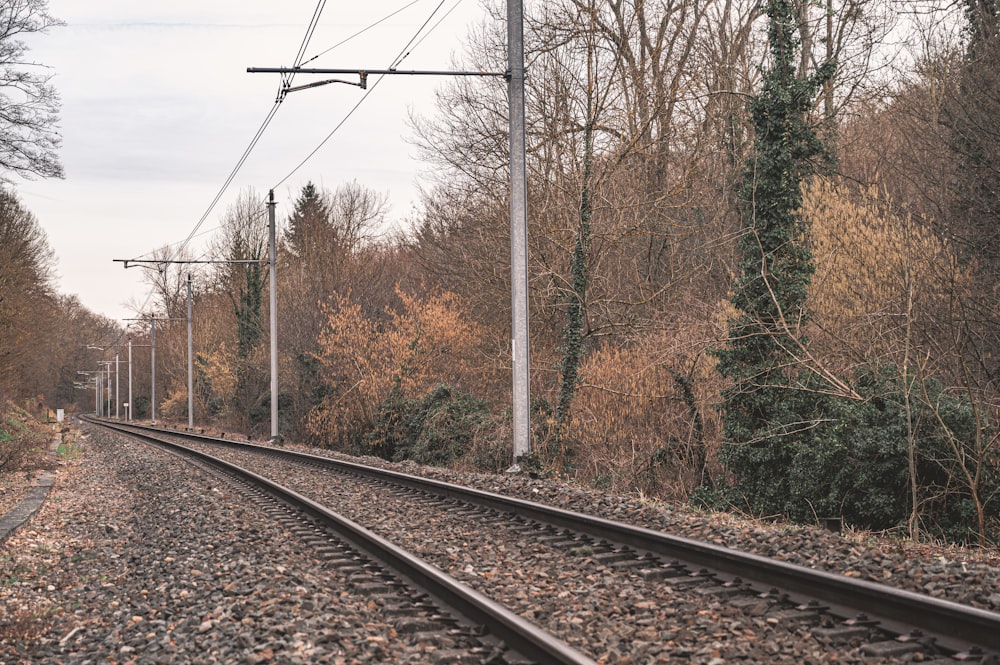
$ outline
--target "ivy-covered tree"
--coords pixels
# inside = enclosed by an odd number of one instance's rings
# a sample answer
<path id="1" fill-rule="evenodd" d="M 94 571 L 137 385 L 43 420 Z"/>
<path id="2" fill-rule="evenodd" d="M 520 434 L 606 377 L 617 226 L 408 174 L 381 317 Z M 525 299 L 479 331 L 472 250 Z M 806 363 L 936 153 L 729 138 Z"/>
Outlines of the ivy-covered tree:
<path id="1" fill-rule="evenodd" d="M 264 327 L 263 300 L 269 274 L 264 262 L 267 256 L 267 225 L 261 196 L 251 189 L 241 193 L 239 198 L 227 211 L 222 221 L 222 231 L 215 251 L 232 263 L 225 264 L 221 271 L 222 283 L 229 297 L 236 326 L 236 384 L 233 398 L 235 426 L 249 428 L 249 423 L 244 420 L 251 409 L 266 392 L 266 377 L 259 356 Z"/>
<path id="2" fill-rule="evenodd" d="M 754 148 L 744 170 L 740 194 L 742 230 L 738 245 L 740 257 L 739 270 L 731 301 L 739 313 L 730 320 L 727 346 L 717 351 L 719 372 L 732 382 L 724 392 L 722 409 L 725 440 L 721 458 L 737 477 L 737 491 L 754 511 L 765 513 L 784 512 L 789 491 L 787 474 L 796 441 L 817 425 L 822 407 L 824 388 L 802 364 L 807 342 L 802 329 L 808 319 L 807 290 L 814 267 L 805 239 L 806 228 L 799 211 L 802 201 L 801 184 L 814 173 L 827 152 L 808 120 L 814 97 L 835 70 L 832 60 L 810 74 L 796 69 L 799 60 L 798 25 L 792 0 L 768 0 L 770 67 L 763 75 L 762 90 L 749 102 L 755 135 Z"/>

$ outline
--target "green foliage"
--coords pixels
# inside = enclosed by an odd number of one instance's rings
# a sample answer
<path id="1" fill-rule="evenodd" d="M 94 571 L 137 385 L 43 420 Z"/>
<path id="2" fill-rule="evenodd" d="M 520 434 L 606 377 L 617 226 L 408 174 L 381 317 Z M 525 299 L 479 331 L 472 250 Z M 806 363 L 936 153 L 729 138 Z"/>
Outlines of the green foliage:
<path id="1" fill-rule="evenodd" d="M 559 399 L 556 411 L 557 437 L 560 447 L 565 445 L 565 432 L 573 399 L 576 393 L 580 363 L 584 352 L 583 348 L 588 278 L 587 264 L 589 259 L 592 215 L 591 186 L 593 151 L 593 126 L 588 105 L 588 120 L 584 128 L 584 166 L 577 235 L 571 262 L 572 292 L 569 297 L 566 325 L 563 330 L 563 357 L 560 370 L 562 377 Z"/>
<path id="2" fill-rule="evenodd" d="M 138 396 L 133 399 L 132 414 L 132 419 L 145 419 L 151 414 L 150 405 L 150 398 L 147 396 Z"/>
<path id="3" fill-rule="evenodd" d="M 233 299 L 234 314 L 237 322 L 237 353 L 240 359 L 246 359 L 258 345 L 263 334 L 263 321 L 262 312 L 265 277 L 264 267 L 260 264 L 248 264 L 243 266 L 243 281 L 239 286 L 238 296 Z"/>
<path id="4" fill-rule="evenodd" d="M 719 372 L 732 382 L 723 392 L 723 426 L 727 443 L 720 456 L 737 477 L 737 487 L 755 513 L 787 513 L 792 492 L 792 468 L 797 455 L 810 447 L 828 406 L 810 373 L 799 366 L 793 350 L 808 343 L 800 328 L 809 319 L 806 304 L 807 291 L 814 268 L 810 251 L 804 240 L 806 229 L 800 213 L 803 180 L 815 172 L 815 160 L 826 152 L 807 119 L 815 94 L 834 71 L 830 62 L 811 76 L 800 76 L 795 70 L 798 50 L 796 17 L 790 0 L 770 0 L 767 5 L 771 67 L 764 73 L 762 89 L 749 103 L 755 131 L 754 150 L 744 169 L 742 190 L 742 231 L 738 245 L 740 256 L 739 271 L 731 300 L 739 314 L 730 319 L 727 347 L 716 351 Z"/>
<path id="5" fill-rule="evenodd" d="M 270 433 L 271 413 L 271 395 L 269 391 L 261 391 L 249 412 L 250 420 L 254 430 L 260 433 L 265 432 Z M 278 410 L 279 418 L 278 427 L 279 431 L 286 431 L 288 425 L 283 416 L 291 409 L 293 401 L 292 395 L 279 391 L 278 398 Z"/>
<path id="6" fill-rule="evenodd" d="M 446 466 L 464 455 L 471 447 L 476 434 L 490 423 L 490 413 L 484 402 L 471 395 L 448 386 L 440 385 L 418 399 L 411 400 L 400 397 L 398 391 L 394 391 L 380 406 L 375 425 L 366 437 L 366 443 L 381 457 L 396 461 L 411 460 L 424 464 Z"/>
<path id="7" fill-rule="evenodd" d="M 806 341 L 798 332 L 809 316 L 806 307 L 807 289 L 814 269 L 811 253 L 803 241 L 806 229 L 799 211 L 802 203 L 801 182 L 815 171 L 815 160 L 826 154 L 807 118 L 815 94 L 834 71 L 830 62 L 812 76 L 798 78 L 795 68 L 797 22 L 789 0 L 771 0 L 767 6 L 772 67 L 764 74 L 762 91 L 749 104 L 756 134 L 753 154 L 745 167 L 741 192 L 743 229 L 739 242 L 740 265 L 731 301 L 740 314 L 730 320 L 728 348 L 717 351 L 719 371 L 733 383 L 724 393 L 724 428 L 728 440 L 739 443 L 780 434 L 788 423 L 802 422 L 817 405 L 807 395 L 785 395 L 796 382 L 794 362 L 789 350 Z M 757 452 L 775 463 L 782 463 L 783 456 L 765 447 Z"/>
<path id="8" fill-rule="evenodd" d="M 856 379 L 856 389 L 864 400 L 830 399 L 816 423 L 806 431 L 787 437 L 772 437 L 750 443 L 725 445 L 719 456 L 739 478 L 735 486 L 714 491 L 703 487 L 692 496 L 692 504 L 712 508 L 735 507 L 759 515 L 784 516 L 800 522 L 813 522 L 818 518 L 839 516 L 852 526 L 882 530 L 905 524 L 911 509 L 910 479 L 907 458 L 908 427 L 902 378 L 893 370 L 879 376 L 864 371 Z M 919 401 L 911 394 L 910 403 L 918 459 L 917 481 L 922 499 L 921 514 L 926 530 L 953 541 L 970 542 L 977 538 L 976 514 L 969 490 L 955 480 L 961 476 L 950 441 L 972 441 L 977 423 L 969 401 L 949 394 L 939 382 L 929 381 L 926 387 L 931 400 Z M 985 473 L 980 495 L 990 497 L 986 514 L 1000 513 L 1000 469 L 995 458 Z"/>
<path id="9" fill-rule="evenodd" d="M 1000 14 L 994 0 L 965 0 L 968 38 L 965 58 L 957 77 L 956 90 L 943 106 L 942 122 L 950 129 L 949 146 L 955 162 L 954 189 L 951 205 L 958 236 L 981 266 L 994 280 L 1000 272 L 1000 208 L 997 203 L 997 193 L 1000 183 L 1000 149 L 997 144 L 998 118 L 1000 111 L 1000 71 L 997 64 L 1000 53 Z"/>
<path id="10" fill-rule="evenodd" d="M 304 186 L 295 202 L 294 210 L 288 219 L 288 224 L 285 233 L 285 240 L 293 253 L 300 257 L 312 254 L 323 249 L 320 245 L 317 231 L 327 225 L 331 212 L 321 193 L 311 181 Z"/>

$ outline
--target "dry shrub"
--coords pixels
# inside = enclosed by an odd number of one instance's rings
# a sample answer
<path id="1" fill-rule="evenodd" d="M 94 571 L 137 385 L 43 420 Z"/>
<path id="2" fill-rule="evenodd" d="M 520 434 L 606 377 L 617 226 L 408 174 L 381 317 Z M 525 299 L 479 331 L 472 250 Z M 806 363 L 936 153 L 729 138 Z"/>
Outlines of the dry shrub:
<path id="1" fill-rule="evenodd" d="M 241 361 L 229 348 L 225 343 L 220 343 L 214 351 L 195 353 L 193 382 L 195 419 L 216 422 L 237 402 L 237 391 L 238 387 L 237 372 Z M 158 412 L 163 418 L 181 420 L 187 418 L 187 377 L 185 369 L 185 374 L 173 380 L 167 392 L 167 398 L 158 406 Z M 230 424 L 239 424 L 239 418 L 230 414 Z"/>
<path id="2" fill-rule="evenodd" d="M 197 354 L 195 361 L 195 370 L 194 385 L 196 410 L 200 409 L 211 417 L 225 412 L 228 405 L 232 403 L 238 385 L 236 368 L 237 359 L 224 343 L 220 343 L 217 350 Z"/>
<path id="3" fill-rule="evenodd" d="M 816 268 L 808 294 L 815 326 L 822 332 L 813 335 L 813 348 L 828 358 L 837 358 L 841 370 L 859 363 L 878 365 L 904 348 L 904 339 L 916 319 L 927 319 L 947 305 L 947 299 L 959 284 L 968 280 L 949 248 L 925 225 L 909 215 L 895 213 L 890 204 L 873 189 L 858 190 L 838 185 L 818 177 L 805 188 L 802 213 L 812 227 L 810 241 Z"/>
<path id="4" fill-rule="evenodd" d="M 693 317 L 675 323 L 674 328 L 639 338 L 625 346 L 606 346 L 591 353 L 581 365 L 579 388 L 570 425 L 570 447 L 580 480 L 616 491 L 638 491 L 667 498 L 686 499 L 692 489 L 708 479 L 701 477 L 719 445 L 719 420 L 713 406 L 721 386 L 721 379 L 714 370 L 714 361 L 705 353 L 708 348 L 717 344 L 719 330 L 709 311 L 701 320 Z"/>
<path id="5" fill-rule="evenodd" d="M 44 463 L 47 446 L 52 433 L 35 420 L 28 411 L 10 403 L 0 403 L 0 472 L 12 472 L 35 468 Z"/>
<path id="6" fill-rule="evenodd" d="M 414 398 L 441 384 L 459 387 L 476 385 L 476 377 L 480 372 L 478 351 L 483 339 L 482 329 L 470 320 L 456 295 L 449 292 L 438 292 L 423 296 L 409 295 L 397 289 L 400 306 L 398 310 L 388 309 L 377 319 L 366 316 L 360 304 L 353 302 L 350 295 L 335 295 L 330 304 L 323 307 L 326 324 L 319 340 L 319 353 L 315 356 L 320 363 L 322 378 L 333 390 L 310 413 L 307 425 L 310 434 L 332 445 L 343 447 L 353 444 L 371 428 L 377 416 L 379 405 L 391 395 L 401 398 Z"/>
<path id="7" fill-rule="evenodd" d="M 158 414 L 161 419 L 178 421 L 187 419 L 187 391 L 186 384 L 176 383 L 167 390 L 167 398 L 159 405 Z"/>

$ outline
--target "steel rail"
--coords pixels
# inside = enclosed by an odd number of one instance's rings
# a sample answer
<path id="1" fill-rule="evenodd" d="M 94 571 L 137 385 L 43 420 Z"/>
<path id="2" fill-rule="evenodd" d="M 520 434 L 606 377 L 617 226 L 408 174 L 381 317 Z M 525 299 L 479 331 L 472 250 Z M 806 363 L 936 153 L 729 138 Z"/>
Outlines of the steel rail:
<path id="1" fill-rule="evenodd" d="M 351 520 L 334 512 L 304 496 L 253 472 L 207 454 L 152 435 L 150 430 L 172 435 L 179 434 L 170 430 L 113 423 L 82 415 L 84 421 L 146 440 L 192 456 L 266 490 L 277 499 L 309 515 L 323 524 L 332 528 L 356 548 L 393 571 L 463 618 L 486 627 L 491 635 L 504 641 L 508 648 L 542 665 L 597 665 L 596 661 L 581 653 L 553 635 L 522 618 L 505 607 Z"/>
<path id="2" fill-rule="evenodd" d="M 351 462 L 243 442 L 172 430 L 158 430 L 173 435 L 215 444 L 255 449 L 268 454 L 302 460 L 436 494 L 579 532 L 728 576 L 736 577 L 756 587 L 775 588 L 802 602 L 817 600 L 827 604 L 826 610 L 845 619 L 863 614 L 890 631 L 905 635 L 915 628 L 945 648 L 960 651 L 974 645 L 992 652 L 1000 652 L 1000 613 L 993 612 L 869 581 L 847 577 L 687 538 L 481 490 Z"/>

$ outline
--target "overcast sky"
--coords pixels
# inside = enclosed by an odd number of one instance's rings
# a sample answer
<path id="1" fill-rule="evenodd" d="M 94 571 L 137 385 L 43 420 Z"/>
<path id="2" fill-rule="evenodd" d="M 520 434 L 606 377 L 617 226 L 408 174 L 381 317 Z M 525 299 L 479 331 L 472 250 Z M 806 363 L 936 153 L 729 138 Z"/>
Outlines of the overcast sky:
<path id="1" fill-rule="evenodd" d="M 50 13 L 68 24 L 30 41 L 30 58 L 51 68 L 62 105 L 60 129 L 65 180 L 17 181 L 18 195 L 41 223 L 58 258 L 59 291 L 76 295 L 93 311 L 117 319 L 134 316 L 127 303 L 144 301 L 148 292 L 139 269 L 125 269 L 113 259 L 130 259 L 187 238 L 205 213 L 273 105 L 279 81 L 278 74 L 247 74 L 246 67 L 291 66 L 319 0 L 175 0 L 155 3 L 120 0 L 49 0 Z M 228 206 L 249 186 L 262 195 L 274 186 L 280 220 L 307 180 L 330 189 L 351 179 L 391 197 L 393 219 L 407 218 L 417 201 L 416 178 L 423 169 L 408 142 L 407 111 L 433 114 L 433 92 L 442 79 L 394 75 L 381 82 L 360 108 L 319 152 L 295 173 L 290 174 L 346 116 L 364 93 L 358 87 L 336 84 L 289 94 L 243 169 L 203 224 L 194 242 L 199 254 Z M 309 67 L 385 69 L 437 7 L 441 0 L 421 0 L 386 22 L 313 61 Z M 431 25 L 458 2 L 458 6 L 400 65 L 400 69 L 447 69 L 471 26 L 484 14 L 477 0 L 446 0 Z M 327 2 L 307 52 L 308 59 L 414 1 Z M 295 84 L 317 80 L 300 76 Z"/>

